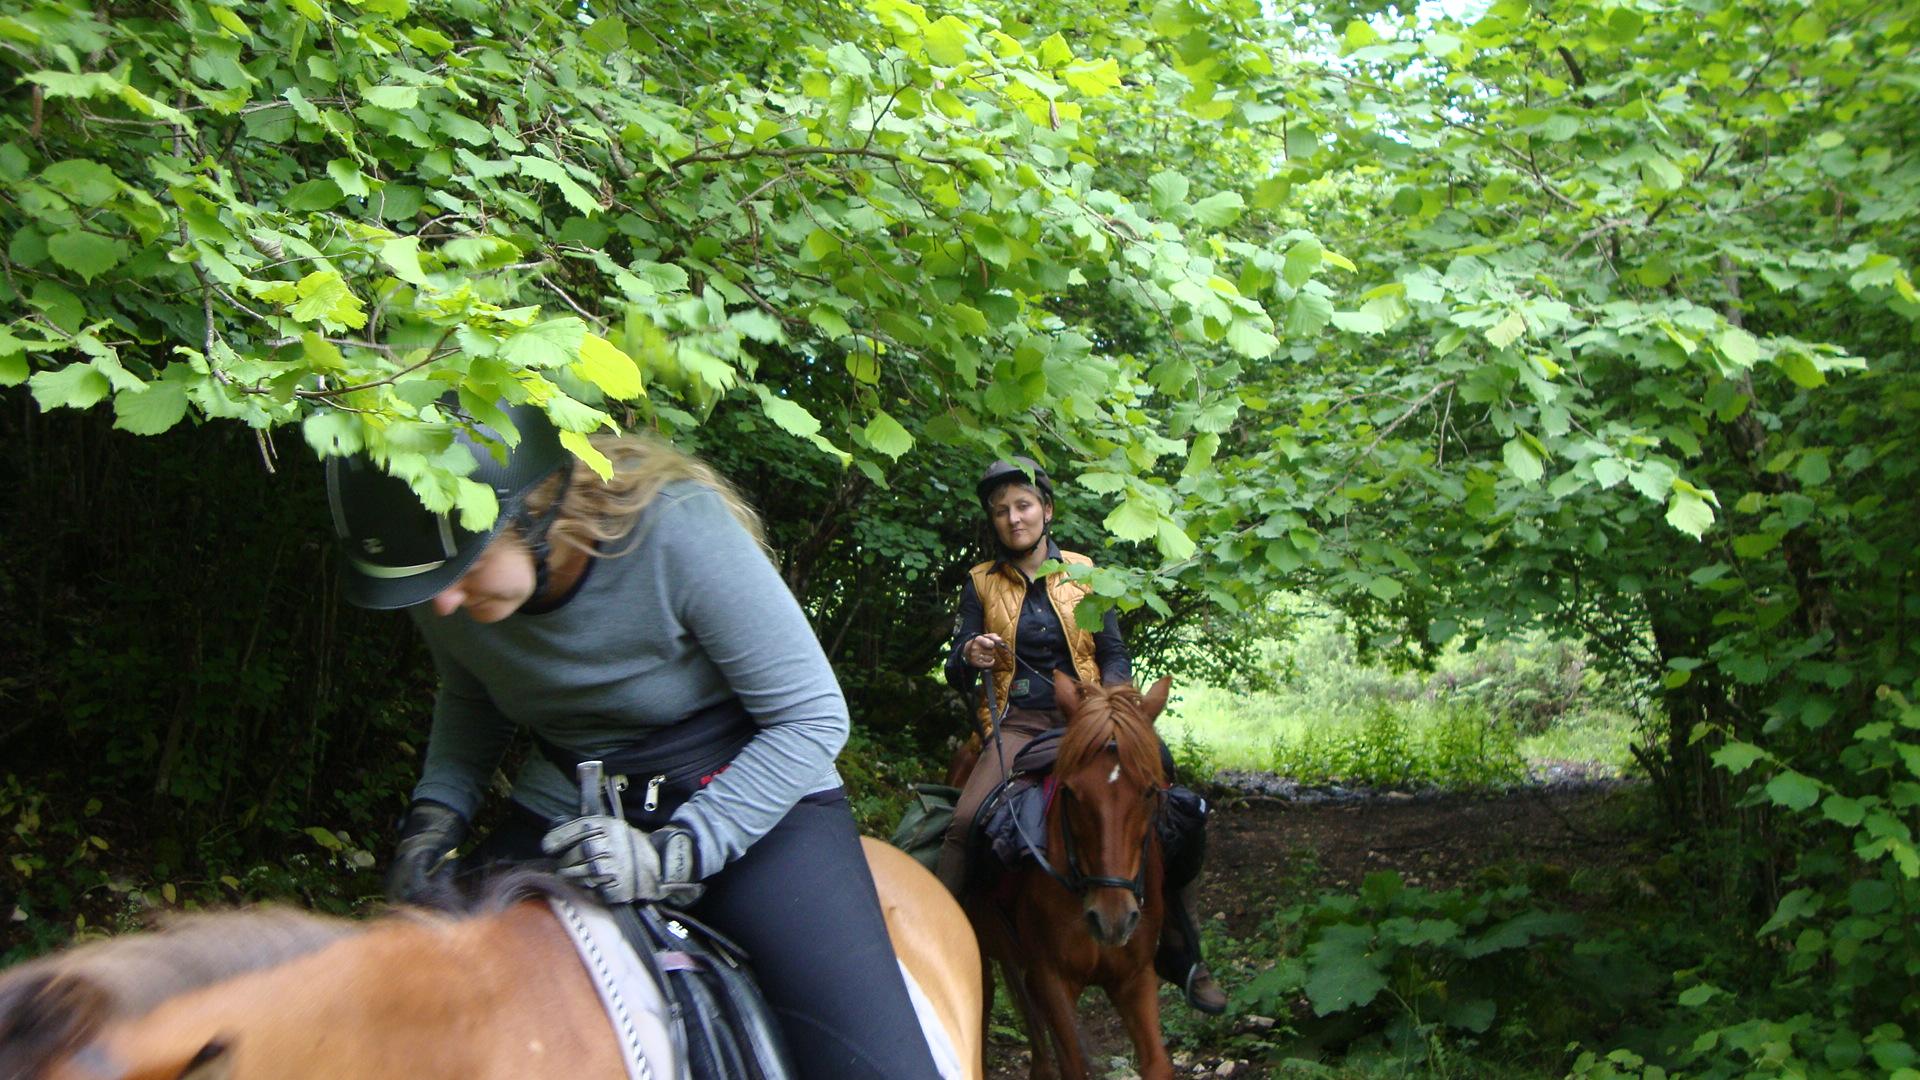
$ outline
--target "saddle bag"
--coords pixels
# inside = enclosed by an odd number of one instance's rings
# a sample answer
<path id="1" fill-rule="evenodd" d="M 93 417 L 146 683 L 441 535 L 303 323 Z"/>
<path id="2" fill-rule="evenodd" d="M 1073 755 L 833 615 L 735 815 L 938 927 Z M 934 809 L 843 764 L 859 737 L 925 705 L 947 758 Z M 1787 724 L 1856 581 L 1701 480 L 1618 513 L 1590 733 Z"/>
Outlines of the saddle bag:
<path id="1" fill-rule="evenodd" d="M 986 843 L 1003 867 L 1013 867 L 1029 857 L 1028 842 L 1043 843 L 1046 835 L 1046 815 L 1049 798 L 1043 778 L 1029 774 L 1017 773 L 996 788 L 983 803 L 976 828 L 984 834 Z"/>
<path id="2" fill-rule="evenodd" d="M 906 852 L 931 870 L 936 868 L 945 835 L 953 819 L 960 789 L 943 784 L 921 783 L 912 785 L 912 795 L 890 840 L 892 845 Z"/>

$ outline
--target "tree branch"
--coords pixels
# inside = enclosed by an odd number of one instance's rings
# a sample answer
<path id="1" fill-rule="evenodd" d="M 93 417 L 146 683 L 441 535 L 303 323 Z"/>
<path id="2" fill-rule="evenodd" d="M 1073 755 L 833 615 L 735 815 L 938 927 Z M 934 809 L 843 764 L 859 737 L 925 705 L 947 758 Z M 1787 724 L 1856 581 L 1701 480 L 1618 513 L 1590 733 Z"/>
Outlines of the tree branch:
<path id="1" fill-rule="evenodd" d="M 927 162 L 957 168 L 964 164 L 955 159 L 930 156 L 906 155 L 864 147 L 808 147 L 756 147 L 743 150 L 722 152 L 695 151 L 668 163 L 666 171 L 675 172 L 687 165 L 742 160 L 757 156 L 780 158 L 823 157 L 863 157 L 897 163 Z M 652 183 L 661 174 L 655 173 L 647 182 Z"/>
<path id="2" fill-rule="evenodd" d="M 1380 443 L 1440 392 L 1453 386 L 1454 380 L 1449 379 L 1435 385 L 1411 404 L 1385 428 L 1380 431 L 1369 445 L 1355 457 L 1331 489 L 1336 493 L 1342 488 L 1360 462 L 1370 456 Z"/>

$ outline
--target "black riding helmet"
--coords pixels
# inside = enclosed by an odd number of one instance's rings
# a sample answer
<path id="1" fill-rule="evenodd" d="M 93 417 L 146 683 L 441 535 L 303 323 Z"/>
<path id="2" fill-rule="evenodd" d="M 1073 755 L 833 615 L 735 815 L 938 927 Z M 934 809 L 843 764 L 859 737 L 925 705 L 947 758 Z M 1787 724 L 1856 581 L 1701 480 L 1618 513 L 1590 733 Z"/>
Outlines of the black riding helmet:
<path id="1" fill-rule="evenodd" d="M 1007 460 L 997 460 L 987 467 L 976 485 L 977 497 L 983 509 L 988 507 L 990 498 L 996 491 L 1010 483 L 1027 484 L 1036 488 L 1049 505 L 1053 502 L 1053 487 L 1050 479 L 1043 469 L 1031 459 L 1023 456 L 1017 456 Z"/>
<path id="2" fill-rule="evenodd" d="M 521 437 L 502 462 L 469 431 L 456 431 L 456 442 L 471 453 L 477 465 L 468 478 L 492 488 L 500 507 L 492 528 L 480 533 L 463 528 L 455 516 L 427 511 L 406 481 L 382 472 L 362 453 L 326 461 L 327 488 L 336 535 L 349 568 L 342 587 L 346 600 L 359 607 L 394 610 L 422 603 L 457 581 L 492 540 L 510 526 L 518 527 L 536 562 L 536 596 L 545 590 L 548 573 L 546 532 L 560 499 L 537 520 L 527 513 L 523 501 L 532 490 L 558 471 L 570 477 L 570 455 L 560 443 L 557 430 L 543 411 L 534 405 L 500 405 Z M 494 428 L 477 425 L 488 440 L 504 443 Z"/>

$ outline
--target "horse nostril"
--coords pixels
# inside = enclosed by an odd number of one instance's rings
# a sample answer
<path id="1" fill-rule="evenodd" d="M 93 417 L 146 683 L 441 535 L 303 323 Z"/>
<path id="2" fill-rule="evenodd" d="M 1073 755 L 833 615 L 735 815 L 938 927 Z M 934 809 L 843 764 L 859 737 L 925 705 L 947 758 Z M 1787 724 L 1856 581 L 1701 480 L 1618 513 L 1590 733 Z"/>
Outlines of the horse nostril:
<path id="1" fill-rule="evenodd" d="M 1129 912 L 1124 921 L 1124 927 L 1120 936 L 1122 942 L 1130 939 L 1140 920 L 1140 912 L 1136 909 Z"/>
<path id="2" fill-rule="evenodd" d="M 1104 939 L 1104 926 L 1100 915 L 1096 910 L 1088 909 L 1082 913 L 1091 933 L 1097 940 Z"/>

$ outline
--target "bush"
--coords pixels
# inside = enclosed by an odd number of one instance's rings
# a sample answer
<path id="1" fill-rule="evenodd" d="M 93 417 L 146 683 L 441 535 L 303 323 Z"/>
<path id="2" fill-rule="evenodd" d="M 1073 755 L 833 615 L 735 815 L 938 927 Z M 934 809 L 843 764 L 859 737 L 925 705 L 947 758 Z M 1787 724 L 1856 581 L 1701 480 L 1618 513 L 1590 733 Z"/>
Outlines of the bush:
<path id="1" fill-rule="evenodd" d="M 1309 727 L 1301 739 L 1276 736 L 1269 745 L 1269 769 L 1302 782 L 1339 782 L 1375 787 L 1435 786 L 1474 789 L 1512 784 L 1525 778 L 1525 766 L 1514 730 L 1475 705 L 1433 706 L 1425 703 L 1376 701 L 1359 713 L 1359 722 Z"/>
<path id="2" fill-rule="evenodd" d="M 1527 887 L 1518 885 L 1476 894 L 1455 890 L 1435 893 L 1406 887 L 1398 873 L 1369 874 L 1357 895 L 1330 894 L 1280 913 L 1269 928 L 1292 955 L 1248 983 L 1238 996 L 1255 1010 L 1281 1016 L 1304 994 L 1315 1019 L 1300 1023 L 1302 1037 L 1327 1049 L 1385 1049 L 1412 1066 L 1430 1061 L 1451 1039 L 1523 1034 L 1535 1028 L 1539 986 L 1565 976 L 1580 918 L 1533 905 Z"/>

